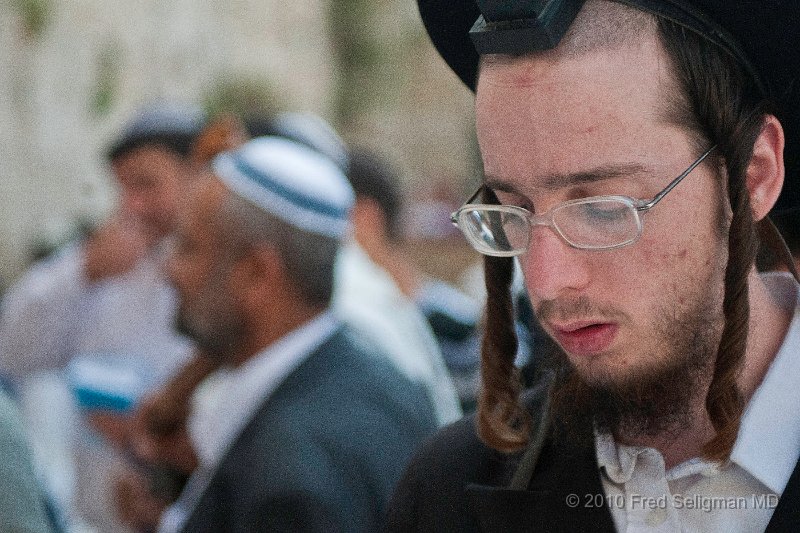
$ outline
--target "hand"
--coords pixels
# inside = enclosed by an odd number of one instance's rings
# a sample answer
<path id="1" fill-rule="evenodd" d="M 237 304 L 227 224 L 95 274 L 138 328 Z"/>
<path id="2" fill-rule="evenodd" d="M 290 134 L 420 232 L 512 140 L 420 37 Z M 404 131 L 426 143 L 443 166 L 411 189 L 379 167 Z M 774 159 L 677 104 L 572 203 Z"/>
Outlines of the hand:
<path id="1" fill-rule="evenodd" d="M 197 457 L 185 426 L 188 415 L 188 406 L 185 399 L 176 399 L 165 390 L 160 390 L 143 400 L 133 415 L 129 440 L 133 453 L 139 460 L 152 465 L 159 464 L 168 466 L 186 474 L 191 474 L 198 465 Z"/>
<path id="2" fill-rule="evenodd" d="M 150 484 L 146 476 L 129 466 L 122 467 L 116 472 L 113 487 L 115 504 L 121 520 L 135 529 L 141 531 L 153 531 L 157 528 L 160 518 L 168 503 L 153 495 L 150 489 Z"/>
<path id="3" fill-rule="evenodd" d="M 116 447 L 121 450 L 127 449 L 128 444 L 132 418 L 128 415 L 111 411 L 91 411 L 86 414 L 89 425 Z"/>
<path id="4" fill-rule="evenodd" d="M 148 250 L 152 245 L 152 238 L 148 237 L 139 222 L 127 215 L 119 213 L 108 220 L 88 237 L 84 244 L 84 274 L 91 281 L 97 281 L 129 272 L 146 255 Z"/>
<path id="5" fill-rule="evenodd" d="M 171 382 L 153 392 L 141 400 L 136 409 L 134 417 L 138 428 L 150 434 L 157 436 L 165 436 L 184 426 L 189 415 L 189 398 L 192 392 L 176 390 Z"/>
<path id="6" fill-rule="evenodd" d="M 197 352 L 194 358 L 176 373 L 168 383 L 141 401 L 134 414 L 130 435 L 130 441 L 134 454 L 144 461 L 154 464 L 166 464 L 186 473 L 190 473 L 197 467 L 197 459 L 186 429 L 186 424 L 190 409 L 190 399 L 196 387 L 219 366 L 219 361 Z"/>

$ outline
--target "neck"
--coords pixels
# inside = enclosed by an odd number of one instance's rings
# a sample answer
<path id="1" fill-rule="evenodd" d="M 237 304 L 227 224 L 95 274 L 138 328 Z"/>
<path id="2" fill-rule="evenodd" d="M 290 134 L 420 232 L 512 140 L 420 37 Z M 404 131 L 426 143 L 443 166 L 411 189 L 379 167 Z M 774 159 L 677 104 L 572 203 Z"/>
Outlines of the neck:
<path id="1" fill-rule="evenodd" d="M 232 364 L 237 367 L 249 360 L 271 345 L 316 317 L 325 310 L 325 306 L 313 305 L 300 301 L 287 299 L 281 302 L 280 308 L 266 311 L 262 308 L 256 313 L 250 315 L 252 319 L 248 326 L 248 332 L 236 354 L 232 358 Z"/>
<path id="2" fill-rule="evenodd" d="M 361 246 L 372 261 L 386 271 L 394 281 L 403 294 L 410 298 L 413 298 L 420 285 L 420 274 L 406 254 L 398 244 L 388 241 L 383 241 L 376 245 Z"/>
<path id="3" fill-rule="evenodd" d="M 664 458 L 665 468 L 669 469 L 689 459 L 701 456 L 704 444 L 712 439 L 715 433 L 708 414 L 705 409 L 705 392 L 692 401 L 693 408 L 688 421 L 676 429 L 668 429 L 652 436 L 630 437 L 623 435 L 615 435 L 615 440 L 623 445 L 650 447 L 658 450 Z M 709 387 L 705 386 L 700 390 L 707 391 Z"/>
<path id="4" fill-rule="evenodd" d="M 761 383 L 782 344 L 793 316 L 794 305 L 791 309 L 784 308 L 770 291 L 754 268 L 749 279 L 750 316 L 747 347 L 738 382 L 740 391 L 745 402 L 749 401 Z M 713 438 L 715 433 L 705 407 L 706 396 L 710 385 L 710 371 L 709 378 L 692 401 L 692 408 L 689 423 L 675 431 L 666 431 L 652 437 L 626 439 L 625 436 L 616 436 L 619 443 L 652 447 L 662 452 L 667 469 L 692 458 L 701 456 L 704 444 Z"/>

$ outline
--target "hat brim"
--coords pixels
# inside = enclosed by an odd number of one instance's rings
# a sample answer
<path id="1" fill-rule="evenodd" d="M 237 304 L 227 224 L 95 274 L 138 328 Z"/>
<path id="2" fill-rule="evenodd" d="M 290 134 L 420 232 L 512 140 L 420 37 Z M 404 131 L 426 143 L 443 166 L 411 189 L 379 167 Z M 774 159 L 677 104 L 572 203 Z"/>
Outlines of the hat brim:
<path id="1" fill-rule="evenodd" d="M 479 16 L 480 12 L 474 0 L 419 0 L 418 5 L 421 17 L 428 33 L 434 45 L 441 56 L 466 86 L 474 91 L 476 86 L 479 57 L 469 37 L 469 31 Z"/>

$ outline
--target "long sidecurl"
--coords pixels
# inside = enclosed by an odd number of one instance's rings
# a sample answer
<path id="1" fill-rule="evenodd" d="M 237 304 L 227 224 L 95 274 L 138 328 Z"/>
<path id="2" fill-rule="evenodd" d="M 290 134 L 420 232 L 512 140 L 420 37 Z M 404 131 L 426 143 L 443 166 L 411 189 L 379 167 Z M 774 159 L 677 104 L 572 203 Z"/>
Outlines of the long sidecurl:
<path id="1" fill-rule="evenodd" d="M 724 279 L 725 287 L 723 303 L 724 322 L 712 379 L 706 398 L 705 406 L 716 435 L 704 445 L 703 453 L 706 458 L 719 461 L 727 460 L 736 440 L 744 407 L 738 381 L 746 353 L 750 314 L 749 307 L 748 277 L 753 266 L 759 245 L 746 186 L 746 174 L 755 141 L 761 131 L 765 115 L 770 112 L 770 103 L 764 100 L 754 82 L 731 57 L 696 35 L 671 22 L 662 19 L 658 22 L 662 41 L 672 61 L 676 77 L 683 91 L 676 91 L 670 107 L 679 124 L 695 134 L 699 151 L 711 143 L 717 145 L 714 160 L 718 162 L 720 181 L 726 183 L 731 215 L 728 231 L 728 257 Z"/>
<path id="2" fill-rule="evenodd" d="M 514 321 L 514 308 L 511 288 L 514 272 L 514 264 L 512 258 L 484 257 L 484 266 L 487 294 L 487 305 L 485 313 L 485 328 L 481 349 L 481 370 L 482 382 L 478 400 L 478 434 L 486 444 L 499 451 L 510 453 L 524 448 L 528 444 L 530 423 L 528 413 L 520 403 L 519 396 L 522 387 L 518 370 L 514 365 L 518 344 Z M 484 200 L 488 203 L 499 203 L 492 191 L 484 191 Z"/>

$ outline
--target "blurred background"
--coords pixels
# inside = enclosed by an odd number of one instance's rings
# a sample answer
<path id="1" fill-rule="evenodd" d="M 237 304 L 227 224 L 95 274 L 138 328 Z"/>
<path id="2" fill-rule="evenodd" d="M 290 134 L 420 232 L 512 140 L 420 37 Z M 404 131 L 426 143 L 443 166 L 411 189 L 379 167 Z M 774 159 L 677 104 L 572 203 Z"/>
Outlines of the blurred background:
<path id="1" fill-rule="evenodd" d="M 479 181 L 480 164 L 474 133 L 473 96 L 448 69 L 430 44 L 412 0 L 227 0 L 133 0 L 0 0 L 0 296 L 18 279 L 34 261 L 89 233 L 115 211 L 118 194 L 106 153 L 132 115 L 144 105 L 161 99 L 199 104 L 209 115 L 270 116 L 283 112 L 311 112 L 327 120 L 350 146 L 376 153 L 399 172 L 403 202 L 403 252 L 424 274 L 450 283 L 475 298 L 462 301 L 457 293 L 439 288 L 419 310 L 442 329 L 446 344 L 432 351 L 447 361 L 458 396 L 465 411 L 473 408 L 477 380 L 478 320 L 483 292 L 479 258 L 449 221 L 449 214 L 473 192 Z M 40 480 L 56 522 L 66 531 L 120 531 L 92 522 L 74 510 L 73 496 L 76 474 L 72 443 L 94 461 L 111 454 L 81 422 L 60 368 L 28 375 L 19 393 Z M 454 320 L 442 321 L 445 305 L 465 308 Z M 110 512 L 107 504 L 98 500 L 97 509 Z M 34 325 L 56 332 L 52 323 Z M 46 335 L 33 334 L 31 343 Z"/>
<path id="2" fill-rule="evenodd" d="M 348 142 L 377 150 L 401 169 L 409 206 L 408 227 L 411 251 L 423 268 L 445 279 L 456 279 L 461 268 L 476 258 L 451 231 L 445 214 L 463 200 L 477 181 L 478 157 L 474 139 L 472 97 L 434 52 L 420 23 L 414 2 L 403 0 L 232 0 L 224 3 L 208 0 L 141 0 L 130 2 L 99 0 L 0 0 L 0 209 L 0 289 L 12 282 L 31 261 L 73 237 L 81 228 L 102 219 L 114 205 L 114 189 L 103 153 L 127 117 L 143 102 L 162 97 L 197 102 L 212 114 L 223 111 L 264 114 L 279 111 L 310 111 L 330 121 Z M 428 242 L 451 243 L 431 254 Z"/>

